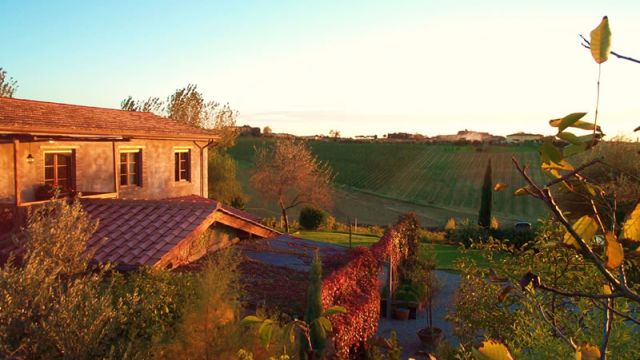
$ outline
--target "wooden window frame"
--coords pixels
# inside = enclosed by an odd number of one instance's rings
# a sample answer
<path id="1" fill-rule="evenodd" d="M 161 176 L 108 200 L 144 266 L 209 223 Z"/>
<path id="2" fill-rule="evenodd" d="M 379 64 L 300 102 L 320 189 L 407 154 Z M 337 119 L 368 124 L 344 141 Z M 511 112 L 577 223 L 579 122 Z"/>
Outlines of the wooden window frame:
<path id="1" fill-rule="evenodd" d="M 58 165 L 58 156 L 65 156 L 69 158 L 69 162 L 67 166 L 67 187 L 62 189 L 63 193 L 76 190 L 76 165 L 75 150 L 49 150 L 43 152 L 43 161 L 44 183 L 45 185 L 49 184 L 53 187 L 60 187 L 59 180 L 60 179 L 59 172 L 60 165 Z M 53 169 L 53 178 L 48 180 L 46 172 L 49 167 Z M 47 165 L 47 157 L 53 155 L 53 165 Z"/>
<path id="2" fill-rule="evenodd" d="M 191 182 L 191 149 L 174 149 L 174 178 L 175 182 Z M 183 159 L 184 156 L 187 159 Z M 184 162 L 184 167 L 182 166 Z"/>
<path id="3" fill-rule="evenodd" d="M 143 183 L 143 174 L 142 159 L 143 155 L 141 149 L 132 149 L 128 150 L 119 150 L 119 171 L 118 176 L 119 180 L 119 186 L 124 188 L 131 187 L 142 187 Z M 131 174 L 130 171 L 130 166 L 129 166 L 132 162 L 130 157 L 133 153 L 136 159 L 133 163 L 135 164 L 135 173 L 132 173 L 135 177 L 133 184 L 129 182 Z M 126 155 L 126 161 L 123 163 L 122 160 L 122 155 Z M 125 165 L 125 172 L 122 171 L 123 167 L 123 164 Z M 125 180 L 123 184 L 123 179 Z"/>

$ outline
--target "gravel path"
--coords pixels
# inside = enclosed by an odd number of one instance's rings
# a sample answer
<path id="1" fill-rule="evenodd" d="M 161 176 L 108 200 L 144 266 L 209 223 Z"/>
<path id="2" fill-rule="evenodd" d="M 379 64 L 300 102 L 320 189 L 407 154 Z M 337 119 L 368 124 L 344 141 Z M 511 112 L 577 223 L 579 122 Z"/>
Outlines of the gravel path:
<path id="1" fill-rule="evenodd" d="M 392 330 L 396 331 L 399 343 L 402 348 L 402 354 L 403 358 L 415 357 L 415 352 L 419 350 L 427 350 L 421 343 L 417 335 L 418 330 L 426 326 L 426 313 L 423 311 L 418 313 L 418 319 L 403 321 L 384 318 L 380 319 L 377 336 L 388 338 Z M 445 315 L 454 305 L 454 296 L 460 282 L 460 276 L 456 273 L 447 271 L 435 270 L 436 275 L 441 284 L 441 287 L 434 300 L 434 311 L 433 318 L 434 326 L 443 329 L 445 336 L 445 340 L 457 347 L 458 341 L 452 334 L 453 329 L 451 324 L 444 319 Z"/>

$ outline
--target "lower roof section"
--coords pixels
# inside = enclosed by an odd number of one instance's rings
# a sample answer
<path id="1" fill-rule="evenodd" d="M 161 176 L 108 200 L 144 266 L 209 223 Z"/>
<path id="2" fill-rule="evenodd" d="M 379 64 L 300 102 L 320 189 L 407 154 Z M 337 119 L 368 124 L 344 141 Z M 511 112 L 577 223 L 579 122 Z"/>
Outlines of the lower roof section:
<path id="1" fill-rule="evenodd" d="M 256 217 L 243 211 L 222 204 L 216 201 L 193 195 L 186 197 L 157 200 L 87 199 L 80 200 L 84 208 L 91 218 L 99 221 L 98 229 L 88 242 L 87 247 L 95 251 L 94 259 L 99 262 L 112 262 L 122 269 L 134 268 L 140 266 L 173 267 L 190 262 L 204 255 L 211 247 L 204 238 L 206 230 L 216 224 L 221 224 L 255 237 L 265 238 L 281 234 L 260 223 Z M 11 252 L 20 253 L 20 249 L 12 240 L 0 241 L 0 258 L 4 258 Z"/>

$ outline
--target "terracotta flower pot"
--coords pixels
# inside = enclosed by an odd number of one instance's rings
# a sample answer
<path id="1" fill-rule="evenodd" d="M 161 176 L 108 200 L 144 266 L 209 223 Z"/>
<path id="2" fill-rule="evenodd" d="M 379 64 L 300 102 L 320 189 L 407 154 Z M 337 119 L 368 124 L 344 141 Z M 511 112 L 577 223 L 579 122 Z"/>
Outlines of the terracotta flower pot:
<path id="1" fill-rule="evenodd" d="M 394 311 L 394 317 L 395 319 L 404 321 L 408 320 L 410 312 L 410 310 L 406 308 L 395 308 Z"/>
<path id="2" fill-rule="evenodd" d="M 423 344 L 428 347 L 434 349 L 438 346 L 443 339 L 444 335 L 442 329 L 435 327 L 429 328 L 423 328 L 418 331 L 417 334 Z"/>

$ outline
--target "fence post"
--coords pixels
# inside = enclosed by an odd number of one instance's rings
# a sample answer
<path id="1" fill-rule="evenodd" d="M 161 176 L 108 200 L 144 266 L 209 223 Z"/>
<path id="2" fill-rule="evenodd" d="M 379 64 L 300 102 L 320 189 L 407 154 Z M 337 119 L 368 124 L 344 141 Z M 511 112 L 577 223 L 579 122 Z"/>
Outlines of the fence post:
<path id="1" fill-rule="evenodd" d="M 388 265 L 389 263 L 388 274 L 388 290 L 386 308 L 386 314 L 388 319 L 392 319 L 392 310 L 393 288 L 393 257 L 390 253 L 389 258 L 389 260 Z"/>
<path id="2" fill-rule="evenodd" d="M 348 218 L 349 226 L 349 248 L 352 248 L 352 224 L 350 220 L 350 218 Z"/>

